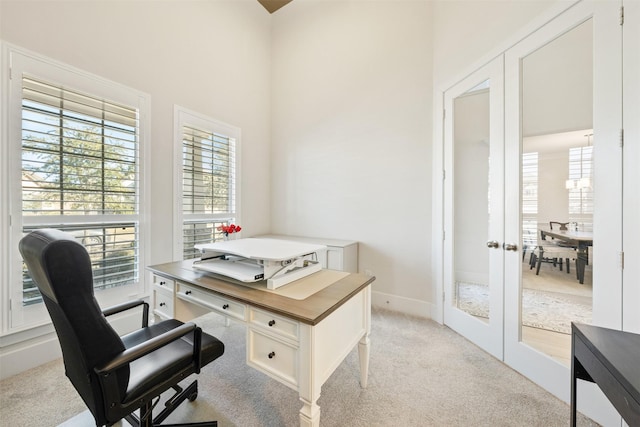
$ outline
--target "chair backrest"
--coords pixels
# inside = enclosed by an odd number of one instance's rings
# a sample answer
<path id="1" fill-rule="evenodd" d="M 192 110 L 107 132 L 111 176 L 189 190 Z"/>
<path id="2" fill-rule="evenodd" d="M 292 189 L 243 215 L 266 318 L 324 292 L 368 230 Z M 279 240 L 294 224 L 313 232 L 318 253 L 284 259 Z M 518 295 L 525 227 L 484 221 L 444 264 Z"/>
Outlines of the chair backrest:
<path id="1" fill-rule="evenodd" d="M 98 422 L 104 422 L 105 409 L 103 395 L 94 368 L 104 363 L 125 349 L 123 342 L 106 320 L 94 296 L 91 261 L 87 250 L 68 233 L 52 229 L 40 229 L 32 232 L 23 237 L 19 244 L 19 248 L 31 276 L 40 291 L 57 333 L 62 351 L 66 374 Z M 118 373 L 118 386 L 123 395 L 129 379 L 128 368 Z"/>
<path id="2" fill-rule="evenodd" d="M 564 222 L 550 221 L 549 224 L 551 230 L 553 230 L 554 228 L 554 224 L 558 226 L 559 227 L 555 229 L 565 230 L 569 229 L 567 227 L 569 223 L 570 222 Z"/>

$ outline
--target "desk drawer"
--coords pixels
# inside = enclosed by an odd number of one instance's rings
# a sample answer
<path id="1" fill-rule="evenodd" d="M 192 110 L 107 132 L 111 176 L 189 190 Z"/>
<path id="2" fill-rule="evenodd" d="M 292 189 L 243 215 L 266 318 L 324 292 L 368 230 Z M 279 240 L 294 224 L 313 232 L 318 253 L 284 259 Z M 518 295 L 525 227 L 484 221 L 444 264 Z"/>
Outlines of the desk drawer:
<path id="1" fill-rule="evenodd" d="M 177 297 L 183 300 L 191 302 L 216 311 L 225 315 L 244 321 L 246 320 L 246 307 L 245 305 L 220 296 L 209 291 L 199 289 L 199 288 L 179 283 L 177 285 Z"/>
<path id="2" fill-rule="evenodd" d="M 267 329 L 271 333 L 293 340 L 297 343 L 299 335 L 298 331 L 299 329 L 298 324 L 299 323 L 275 314 L 253 308 L 249 308 L 249 321 L 252 326 L 258 326 Z"/>
<path id="3" fill-rule="evenodd" d="M 154 303 L 153 310 L 154 314 L 158 315 L 164 318 L 174 318 L 173 293 L 168 293 L 161 289 L 154 289 Z"/>
<path id="4" fill-rule="evenodd" d="M 298 368 L 298 348 L 293 346 L 252 328 L 248 328 L 247 349 L 247 364 L 290 387 L 297 389 L 298 380 L 297 376 Z"/>
<path id="5" fill-rule="evenodd" d="M 152 278 L 152 283 L 153 285 L 167 290 L 171 292 L 173 292 L 175 286 L 175 282 L 173 280 L 167 279 L 163 277 L 155 275 L 153 275 Z"/>

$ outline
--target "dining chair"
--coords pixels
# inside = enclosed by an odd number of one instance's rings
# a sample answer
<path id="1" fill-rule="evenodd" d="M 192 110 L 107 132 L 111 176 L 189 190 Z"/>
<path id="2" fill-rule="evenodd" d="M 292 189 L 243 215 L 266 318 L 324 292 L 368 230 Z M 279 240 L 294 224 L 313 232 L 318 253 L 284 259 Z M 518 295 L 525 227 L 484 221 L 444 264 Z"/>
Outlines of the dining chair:
<path id="1" fill-rule="evenodd" d="M 576 258 L 576 251 L 570 248 L 565 248 L 553 245 L 554 244 L 548 245 L 541 244 L 536 246 L 531 258 L 530 265 L 530 269 L 536 268 L 536 275 L 539 275 L 540 270 L 542 263 L 548 263 L 553 264 L 554 267 L 559 267 L 560 271 L 563 271 L 563 266 L 565 267 L 567 275 L 569 274 L 571 261 Z"/>
<path id="2" fill-rule="evenodd" d="M 538 244 L 536 234 L 526 228 L 523 232 L 522 255 L 522 261 L 525 261 L 526 254 L 529 249 L 530 251 L 529 264 L 531 265 L 534 254 Z"/>
<path id="3" fill-rule="evenodd" d="M 555 223 L 557 229 L 561 231 L 565 231 L 569 229 L 568 228 L 569 222 L 564 222 L 566 223 L 555 221 L 550 221 L 549 224 L 551 230 L 555 229 L 553 227 Z"/>
<path id="4" fill-rule="evenodd" d="M 549 263 L 563 271 L 563 265 L 569 275 L 570 271 L 571 261 L 577 259 L 576 246 L 568 245 L 564 242 L 556 239 L 547 240 L 546 236 L 541 230 L 538 243 L 530 261 L 530 269 L 536 268 L 536 274 L 538 276 L 542 263 Z M 567 230 L 567 226 L 570 222 L 549 221 L 549 227 L 552 231 L 555 225 L 557 230 Z"/>

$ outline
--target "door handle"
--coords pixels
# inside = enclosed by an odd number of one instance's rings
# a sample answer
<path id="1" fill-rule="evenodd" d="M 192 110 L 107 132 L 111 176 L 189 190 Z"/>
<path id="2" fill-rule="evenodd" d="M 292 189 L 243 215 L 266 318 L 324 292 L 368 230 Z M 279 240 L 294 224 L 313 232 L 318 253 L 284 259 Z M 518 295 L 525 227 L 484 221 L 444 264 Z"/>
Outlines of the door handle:
<path id="1" fill-rule="evenodd" d="M 493 249 L 499 248 L 499 243 L 497 241 L 491 240 L 492 241 L 487 241 L 486 246 L 490 248 L 495 248 Z"/>
<path id="2" fill-rule="evenodd" d="M 503 246 L 504 249 L 508 251 L 517 251 L 518 248 L 516 244 L 506 244 L 506 242 Z"/>

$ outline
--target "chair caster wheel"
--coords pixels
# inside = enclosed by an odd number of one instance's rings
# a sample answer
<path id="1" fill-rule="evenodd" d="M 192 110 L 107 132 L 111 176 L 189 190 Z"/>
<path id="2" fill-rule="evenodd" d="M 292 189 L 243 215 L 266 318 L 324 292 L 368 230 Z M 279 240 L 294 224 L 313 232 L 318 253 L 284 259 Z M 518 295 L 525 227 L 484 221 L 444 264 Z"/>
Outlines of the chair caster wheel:
<path id="1" fill-rule="evenodd" d="M 190 395 L 189 394 L 188 400 L 192 402 L 195 401 L 198 395 L 198 394 L 199 393 L 195 392 Z"/>

